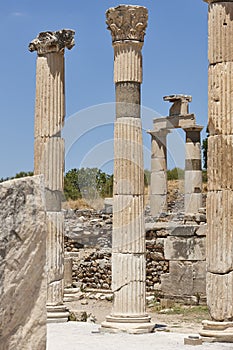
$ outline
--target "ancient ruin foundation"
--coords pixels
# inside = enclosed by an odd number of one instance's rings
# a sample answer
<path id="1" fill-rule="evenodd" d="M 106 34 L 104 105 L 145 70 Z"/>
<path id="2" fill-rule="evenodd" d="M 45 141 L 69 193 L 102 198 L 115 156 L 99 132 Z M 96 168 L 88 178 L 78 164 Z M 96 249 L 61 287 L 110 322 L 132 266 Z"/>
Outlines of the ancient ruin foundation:
<path id="1" fill-rule="evenodd" d="M 233 290 L 232 286 L 233 282 L 233 264 L 232 251 L 233 229 L 232 223 L 233 207 L 233 182 L 232 177 L 233 151 L 232 104 L 233 98 L 232 79 L 233 57 L 232 32 L 233 30 L 233 1 L 219 1 L 209 0 L 209 13 L 208 17 L 209 35 L 209 96 L 208 127 L 210 135 L 208 139 L 208 181 L 207 214 L 208 231 L 207 238 L 207 302 L 213 322 L 204 321 L 203 329 L 201 333 L 204 336 L 209 336 L 219 340 L 233 342 Z"/>
<path id="2" fill-rule="evenodd" d="M 61 130 L 63 126 L 65 114 L 64 101 L 65 94 L 64 81 L 64 52 L 65 48 L 71 49 L 74 45 L 74 31 L 70 30 L 63 30 L 55 32 L 41 32 L 38 37 L 29 44 L 29 51 L 37 51 L 36 86 L 35 123 L 34 174 L 44 174 L 45 180 L 47 220 L 47 260 L 48 278 L 47 301 L 48 320 L 59 322 L 67 320 L 68 314 L 63 304 L 63 285 L 64 263 L 64 218 L 61 209 L 61 201 L 63 190 L 64 164 L 64 141 L 61 137 Z"/>
<path id="3" fill-rule="evenodd" d="M 111 32 L 114 51 L 114 79 L 116 91 L 116 116 L 114 136 L 114 188 L 113 211 L 112 264 L 112 289 L 114 293 L 114 297 L 112 314 L 106 318 L 106 322 L 102 323 L 102 329 L 106 331 L 110 329 L 133 332 L 150 332 L 153 327 L 148 316 L 145 311 L 145 249 L 144 210 L 143 198 L 144 186 L 144 176 L 141 121 L 140 116 L 140 86 L 142 82 L 142 49 L 148 15 L 147 9 L 143 7 L 122 5 L 108 10 L 106 14 L 108 28 Z"/>

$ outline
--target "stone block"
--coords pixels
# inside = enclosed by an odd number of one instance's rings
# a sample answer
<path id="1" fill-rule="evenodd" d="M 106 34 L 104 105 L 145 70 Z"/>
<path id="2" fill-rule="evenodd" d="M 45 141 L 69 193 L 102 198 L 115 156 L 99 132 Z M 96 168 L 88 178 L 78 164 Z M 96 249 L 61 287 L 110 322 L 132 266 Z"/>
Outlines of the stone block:
<path id="1" fill-rule="evenodd" d="M 195 170 L 187 171 L 186 169 L 185 174 L 185 194 L 196 193 L 201 193 L 202 191 L 202 171 L 200 170 Z"/>
<path id="2" fill-rule="evenodd" d="M 186 214 L 191 213 L 197 213 L 200 207 L 202 207 L 202 194 L 201 192 L 199 193 L 189 193 L 185 194 L 185 212 Z"/>
<path id="3" fill-rule="evenodd" d="M 193 295 L 206 295 L 206 261 L 196 261 L 198 262 L 193 262 Z"/>
<path id="4" fill-rule="evenodd" d="M 208 231 L 206 244 L 207 254 L 207 267 L 209 272 L 223 274 L 233 270 L 232 248 L 233 244 L 233 228 L 232 224 L 233 216 L 233 193 L 230 189 L 221 191 L 209 192 L 207 198 L 207 213 Z"/>
<path id="5" fill-rule="evenodd" d="M 191 296 L 199 294 L 200 295 L 205 295 L 206 277 L 206 269 L 205 262 L 178 261 L 170 261 L 169 268 L 169 274 L 161 274 L 161 290 L 165 295 L 170 296 Z"/>
<path id="6" fill-rule="evenodd" d="M 209 308 L 212 319 L 216 321 L 231 321 L 233 318 L 233 302 L 232 304 L 233 296 L 233 287 L 232 289 L 233 281 L 233 271 L 225 274 L 216 274 L 207 272 L 206 280 L 207 288 L 206 286 L 207 296 L 207 304 Z"/>
<path id="7" fill-rule="evenodd" d="M 64 261 L 64 287 L 68 287 L 72 286 L 72 273 L 73 259 L 71 257 L 67 256 L 65 256 Z"/>
<path id="8" fill-rule="evenodd" d="M 194 345 L 192 346 L 202 345 L 202 339 L 199 337 L 189 336 L 191 337 L 185 338 L 184 339 L 184 345 Z"/>
<path id="9" fill-rule="evenodd" d="M 221 62 L 226 62 L 233 61 L 233 44 L 231 38 L 232 38 L 233 26 L 232 20 L 233 16 L 233 10 L 232 5 L 230 1 L 222 1 L 218 3 L 215 0 L 214 4 L 209 4 L 209 14 L 208 23 L 209 39 L 210 37 L 209 44 L 208 56 L 210 64 L 215 64 Z"/>
<path id="10" fill-rule="evenodd" d="M 209 89 L 208 96 L 209 94 L 208 115 L 208 129 L 211 135 L 233 135 L 233 123 L 232 119 L 233 101 L 232 79 L 233 75 L 233 61 L 230 62 L 224 62 L 209 66 L 209 77 L 208 81 Z"/>
<path id="11" fill-rule="evenodd" d="M 169 274 L 161 274 L 161 290 L 165 295 L 170 296 L 189 296 L 193 295 L 193 266 L 191 262 L 183 261 L 185 262 L 170 261 L 169 270 Z"/>
<path id="12" fill-rule="evenodd" d="M 195 143 L 186 143 L 185 148 L 185 159 L 200 159 L 201 157 L 201 146 L 199 142 Z"/>
<path id="13" fill-rule="evenodd" d="M 233 171 L 233 135 L 217 135 L 215 136 L 210 136 L 208 139 L 208 187 L 209 191 L 219 191 L 223 189 L 233 189 L 232 173 Z"/>
<path id="14" fill-rule="evenodd" d="M 118 195 L 117 197 L 115 194 L 113 206 L 114 207 L 113 224 L 112 247 L 113 252 L 132 253 L 143 253 L 145 250 L 145 244 L 144 231 L 145 233 L 143 211 L 144 205 L 143 200 L 143 196 Z"/>
<path id="15" fill-rule="evenodd" d="M 207 234 L 207 224 L 201 224 L 203 225 L 199 225 L 198 229 L 196 231 L 196 235 L 199 236 L 206 236 Z"/>
<path id="16" fill-rule="evenodd" d="M 166 261 L 167 260 L 182 260 L 199 261 L 205 260 L 205 238 L 193 237 L 188 238 L 184 237 L 179 237 L 169 236 L 165 241 L 164 252 Z"/>
<path id="17" fill-rule="evenodd" d="M 167 170 L 166 159 L 167 158 L 161 157 L 162 158 L 157 157 L 155 157 L 151 159 L 151 172 L 156 172 L 163 171 L 165 174 Z"/>
<path id="18" fill-rule="evenodd" d="M 114 194 L 138 195 L 144 193 L 144 179 L 143 156 L 142 139 L 141 122 L 140 118 L 122 118 L 117 119 L 115 123 L 114 134 L 114 150 L 115 154 L 114 165 Z"/>
<path id="19" fill-rule="evenodd" d="M 0 184 L 0 220 L 1 224 L 0 231 L 0 274 L 1 278 L 0 289 L 0 331 L 1 345 L 1 350 L 14 349 L 31 350 L 29 349 L 41 350 L 46 349 L 46 278 L 45 274 L 46 254 L 46 223 L 44 189 L 43 176 L 35 176 L 21 179 L 7 181 Z"/>
<path id="20" fill-rule="evenodd" d="M 181 225 L 177 226 L 173 226 L 169 227 L 169 233 L 171 236 L 184 237 L 190 237 L 194 236 L 198 227 L 198 225 Z"/>
<path id="21" fill-rule="evenodd" d="M 162 171 L 158 171 L 160 172 L 152 172 L 151 175 L 151 186 L 150 188 L 151 194 L 156 194 L 163 195 L 167 194 L 167 177 L 166 172 Z"/>
<path id="22" fill-rule="evenodd" d="M 63 192 L 64 170 L 64 140 L 59 137 L 52 137 L 50 138 L 36 138 L 34 146 L 35 147 L 34 158 L 34 173 L 37 175 L 44 174 L 45 188 L 51 191 L 58 191 Z"/>
<path id="23" fill-rule="evenodd" d="M 153 194 L 151 194 L 150 197 L 150 205 L 151 215 L 154 216 L 159 216 L 162 212 L 166 212 L 167 210 L 167 195 Z"/>

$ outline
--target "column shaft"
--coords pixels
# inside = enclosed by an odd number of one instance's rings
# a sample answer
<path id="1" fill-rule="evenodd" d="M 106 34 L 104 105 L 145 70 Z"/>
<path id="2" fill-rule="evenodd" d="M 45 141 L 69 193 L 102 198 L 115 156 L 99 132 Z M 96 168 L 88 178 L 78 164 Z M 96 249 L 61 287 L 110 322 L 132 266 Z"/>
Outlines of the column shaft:
<path id="1" fill-rule="evenodd" d="M 232 228 L 233 214 L 233 208 L 232 203 L 233 199 L 232 156 L 232 147 L 233 125 L 232 121 L 233 79 L 233 45 L 232 41 L 233 27 L 233 1 L 213 1 L 209 0 L 209 13 L 208 17 L 209 35 L 209 98 L 208 125 L 210 136 L 208 139 L 208 180 L 207 213 L 208 232 L 207 237 L 207 302 L 213 322 L 204 321 L 201 335 L 214 337 L 220 341 L 226 341 L 233 342 L 233 310 L 232 306 L 233 274 L 233 263 L 232 252 L 233 232 Z"/>
<path id="2" fill-rule="evenodd" d="M 64 216 L 61 210 L 61 200 L 63 191 L 64 177 L 64 141 L 61 137 L 61 131 L 64 124 L 65 110 L 64 85 L 64 51 L 65 47 L 72 48 L 74 44 L 73 36 L 75 32 L 68 30 L 64 30 L 56 32 L 48 32 L 40 33 L 38 37 L 29 44 L 29 51 L 37 51 L 36 90 L 35 115 L 34 174 L 43 174 L 45 179 L 45 190 L 47 217 L 47 280 L 48 284 L 47 291 L 47 312 L 48 320 L 58 322 L 67 320 L 68 314 L 63 304 L 64 282 Z"/>
<path id="3" fill-rule="evenodd" d="M 147 21 L 147 11 L 145 7 L 123 5 L 107 10 L 107 23 L 112 35 L 114 51 L 114 79 L 116 91 L 116 118 L 114 132 L 114 187 L 113 210 L 112 285 L 114 294 L 113 309 L 111 314 L 102 325 L 102 330 L 115 329 L 133 332 L 148 332 L 153 328 L 145 309 L 145 282 L 146 278 L 145 263 L 145 248 L 144 207 L 143 201 L 144 191 L 144 177 L 142 131 L 140 115 L 140 85 L 142 81 L 142 56 L 141 52 Z"/>
<path id="4" fill-rule="evenodd" d="M 196 126 L 191 128 L 185 129 L 186 135 L 185 172 L 185 213 L 197 213 L 199 208 L 202 207 L 202 175 L 201 156 L 201 152 L 200 133 L 203 127 Z"/>
<path id="5" fill-rule="evenodd" d="M 165 130 L 157 132 L 151 132 L 151 175 L 150 196 L 150 200 L 151 216 L 159 216 L 161 212 L 167 212 L 167 191 L 168 193 L 167 184 L 167 135 L 170 131 Z"/>

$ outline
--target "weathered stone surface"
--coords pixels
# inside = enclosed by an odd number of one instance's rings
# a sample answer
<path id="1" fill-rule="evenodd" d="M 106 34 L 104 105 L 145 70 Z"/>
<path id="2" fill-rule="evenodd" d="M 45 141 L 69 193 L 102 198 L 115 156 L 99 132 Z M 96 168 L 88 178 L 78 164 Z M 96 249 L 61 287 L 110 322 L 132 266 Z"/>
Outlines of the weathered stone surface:
<path id="1" fill-rule="evenodd" d="M 233 194 L 231 190 L 225 190 L 223 191 L 209 192 L 207 198 L 207 220 L 208 226 L 207 243 L 207 268 L 209 272 L 222 274 L 233 270 L 232 248 L 233 240 L 233 227 L 232 223 L 233 203 Z"/>
<path id="2" fill-rule="evenodd" d="M 153 123 L 154 129 L 152 130 L 156 132 L 161 130 L 162 129 L 185 128 L 186 127 L 195 126 L 196 123 L 194 114 L 187 114 L 189 115 L 179 116 L 172 116 L 160 118 L 157 118 L 153 120 Z"/>
<path id="3" fill-rule="evenodd" d="M 73 261 L 72 257 L 69 257 L 69 255 L 65 255 L 64 260 L 64 287 L 71 287 L 72 285 L 72 269 Z"/>
<path id="4" fill-rule="evenodd" d="M 116 41 L 122 41 L 122 42 L 131 40 L 132 41 L 137 41 L 142 42 L 144 41 L 145 31 L 147 26 L 148 18 L 148 11 L 145 7 L 139 6 L 125 5 L 121 5 L 114 8 L 109 8 L 106 12 L 107 23 L 108 27 L 107 27 L 111 32 L 113 43 Z"/>
<path id="5" fill-rule="evenodd" d="M 28 350 L 32 349 L 41 350 L 46 349 L 46 278 L 45 274 L 46 254 L 46 230 L 45 219 L 46 221 L 43 177 L 38 176 L 8 181 L 0 184 L 0 275 L 0 334 L 1 342 L 0 346 L 1 350 L 14 349 Z"/>
<path id="6" fill-rule="evenodd" d="M 232 81 L 233 71 L 233 61 L 215 64 L 209 66 L 209 76 L 208 87 L 209 91 L 208 114 L 208 128 L 210 135 L 217 135 L 221 134 L 226 135 L 232 135 L 233 133 L 232 111 L 233 107 L 232 103 L 233 99 Z"/>
<path id="7" fill-rule="evenodd" d="M 190 171 L 185 171 L 185 194 L 188 194 L 197 193 L 201 195 L 202 195 L 202 174 L 201 170 L 192 170 Z M 200 206 L 193 212 L 198 212 L 198 209 L 202 206 Z"/>
<path id="8" fill-rule="evenodd" d="M 63 52 L 59 52 L 40 56 L 37 57 L 36 72 L 37 70 L 36 89 L 35 114 L 35 123 L 34 130 L 35 138 L 39 137 L 49 137 L 53 136 L 56 137 L 60 136 L 61 130 L 64 123 L 65 112 L 64 101 L 65 96 L 64 95 L 64 56 Z M 56 104 L 56 110 L 53 109 Z"/>
<path id="9" fill-rule="evenodd" d="M 47 212 L 47 268 L 48 284 L 47 301 L 47 305 L 61 305 L 63 302 L 63 295 L 64 283 L 63 279 L 64 275 L 64 212 Z"/>
<path id="10" fill-rule="evenodd" d="M 142 43 L 140 42 L 133 42 L 129 45 L 128 43 L 120 42 L 116 42 L 114 45 L 114 83 L 126 82 L 124 83 L 129 82 L 142 83 L 142 53 L 141 55 Z M 135 89 L 134 95 L 138 89 Z M 131 63 L 129 66 L 129 62 Z M 139 95 L 140 98 L 140 92 Z M 118 103 L 117 99 L 116 100 Z"/>
<path id="11" fill-rule="evenodd" d="M 162 195 L 160 194 L 151 194 L 150 197 L 150 201 L 151 215 L 154 216 L 158 216 L 162 213 L 166 212 L 167 210 L 167 194 Z"/>
<path id="12" fill-rule="evenodd" d="M 116 120 L 115 124 L 114 137 L 114 150 L 115 154 L 114 163 L 114 194 L 131 195 L 143 195 L 144 191 L 144 180 L 143 157 L 142 141 L 141 122 L 140 118 L 121 118 Z"/>
<path id="13" fill-rule="evenodd" d="M 112 248 L 113 252 L 130 253 L 143 253 L 145 250 L 144 223 L 144 217 L 143 213 L 144 207 L 144 203 L 143 196 L 139 196 L 125 195 L 123 196 L 119 195 L 115 195 L 114 198 L 113 209 L 114 207 L 113 223 L 113 227 Z"/>
<path id="14" fill-rule="evenodd" d="M 184 237 L 189 237 L 194 236 L 198 227 L 198 225 L 180 225 L 178 226 L 172 226 L 168 228 L 169 232 L 169 233 L 171 236 Z"/>
<path id="15" fill-rule="evenodd" d="M 29 49 L 32 53 L 32 51 L 36 51 L 40 54 L 43 54 L 51 52 L 57 52 L 64 51 L 65 48 L 71 49 L 75 45 L 74 40 L 74 36 L 75 32 L 72 30 L 68 29 L 64 29 L 62 30 L 51 32 L 52 31 L 38 33 L 39 34 L 36 39 L 32 40 L 30 44 L 29 45 Z"/>
<path id="16" fill-rule="evenodd" d="M 192 100 L 192 96 L 186 95 L 170 95 L 168 96 L 164 96 L 162 100 L 172 102 L 172 106 L 170 108 L 169 112 L 169 116 L 172 116 L 185 115 L 189 114 L 189 102 L 193 101 Z"/>
<path id="17" fill-rule="evenodd" d="M 205 294 L 205 280 L 203 277 L 205 270 L 204 266 L 205 262 L 197 262 L 193 263 L 189 261 L 171 261 L 169 268 L 169 274 L 163 274 L 161 277 L 161 290 L 165 295 L 170 296 L 190 296 L 198 294 L 203 295 Z"/>
<path id="18" fill-rule="evenodd" d="M 214 1 L 214 4 L 209 5 L 209 13 L 208 24 L 209 38 L 212 40 L 209 40 L 209 45 L 208 56 L 210 64 L 216 64 L 216 63 L 233 61 L 233 44 L 231 39 L 233 34 L 233 20 L 232 22 L 233 14 L 233 10 L 231 1 Z"/>
<path id="19" fill-rule="evenodd" d="M 152 174 L 151 172 L 151 194 L 157 194 L 166 195 L 167 193 L 167 176 L 166 172 L 162 171 L 155 172 L 155 170 Z"/>
<path id="20" fill-rule="evenodd" d="M 199 188 L 197 188 L 198 193 L 189 193 L 185 194 L 185 210 L 186 214 L 191 213 L 197 213 L 200 207 L 201 209 L 202 205 L 202 195 L 199 191 Z"/>
<path id="21" fill-rule="evenodd" d="M 209 191 L 218 191 L 223 189 L 227 190 L 233 190 L 233 183 L 232 179 L 233 173 L 233 135 L 217 135 L 215 136 L 210 136 L 208 139 L 208 187 Z"/>
<path id="22" fill-rule="evenodd" d="M 63 192 L 64 182 L 64 140 L 60 137 L 52 137 L 50 138 L 36 138 L 35 140 L 34 171 L 36 175 L 40 174 L 44 174 L 45 184 L 45 188 L 52 191 L 58 191 Z"/>
<path id="23" fill-rule="evenodd" d="M 190 238 L 174 237 L 168 237 L 165 242 L 165 259 L 170 260 L 188 260 L 192 261 L 201 260 L 205 260 L 205 238 L 194 237 Z"/>
<path id="24" fill-rule="evenodd" d="M 207 272 L 207 281 L 206 279 L 207 287 L 207 304 L 209 308 L 211 317 L 217 321 L 232 321 L 233 307 L 232 301 L 233 299 L 233 287 L 232 289 L 233 281 L 233 271 L 225 274 L 216 274 Z"/>
<path id="25" fill-rule="evenodd" d="M 118 83 L 117 82 L 115 91 L 116 93 L 116 112 L 117 118 L 128 117 L 140 118 L 140 85 L 139 83 L 131 82 L 127 82 L 129 81 L 125 82 Z"/>

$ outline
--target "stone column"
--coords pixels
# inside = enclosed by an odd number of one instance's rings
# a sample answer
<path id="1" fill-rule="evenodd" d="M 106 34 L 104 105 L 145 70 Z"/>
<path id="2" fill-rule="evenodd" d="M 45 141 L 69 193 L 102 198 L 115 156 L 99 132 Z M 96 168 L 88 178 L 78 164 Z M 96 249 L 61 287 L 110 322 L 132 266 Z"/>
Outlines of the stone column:
<path id="1" fill-rule="evenodd" d="M 61 132 L 64 122 L 65 113 L 64 64 L 64 52 L 65 48 L 71 49 L 74 45 L 74 31 L 70 30 L 62 30 L 54 32 L 42 32 L 29 45 L 29 51 L 37 51 L 36 86 L 35 119 L 34 169 L 34 174 L 44 174 L 47 217 L 47 274 L 48 279 L 47 298 L 47 313 L 48 321 L 62 322 L 67 320 L 68 313 L 63 304 L 63 300 L 64 252 L 64 218 L 61 209 L 61 201 L 63 190 L 64 166 L 64 141 L 61 137 Z"/>
<path id="2" fill-rule="evenodd" d="M 202 176 L 201 153 L 201 149 L 200 134 L 203 127 L 198 125 L 188 128 L 184 128 L 186 135 L 185 163 L 185 198 L 185 213 L 197 213 L 198 209 L 202 207 Z"/>
<path id="3" fill-rule="evenodd" d="M 159 216 L 161 212 L 167 212 L 167 190 L 168 192 L 167 185 L 167 136 L 170 131 L 165 129 L 158 131 L 148 131 L 151 135 L 151 174 L 150 197 L 150 207 L 152 216 Z"/>
<path id="4" fill-rule="evenodd" d="M 233 163 L 233 120 L 232 116 L 233 104 L 233 43 L 232 39 L 233 27 L 233 1 L 213 1 L 209 0 L 209 13 L 208 17 L 209 35 L 209 99 L 208 126 L 210 134 L 208 141 L 208 181 L 207 214 L 208 231 L 207 238 L 207 302 L 213 322 L 203 321 L 203 329 L 200 335 L 213 337 L 220 341 L 226 341 L 233 342 L 233 256 L 232 252 L 233 240 L 233 179 L 232 175 Z"/>
<path id="5" fill-rule="evenodd" d="M 112 288 L 114 295 L 112 314 L 106 318 L 106 322 L 102 323 L 102 329 L 106 331 L 116 330 L 135 333 L 152 331 L 153 326 L 150 322 L 150 317 L 146 314 L 145 305 L 145 240 L 143 195 L 144 191 L 144 177 L 142 135 L 140 112 L 140 86 L 142 82 L 142 56 L 141 51 L 143 44 L 148 15 L 147 9 L 139 6 L 122 5 L 109 9 L 106 13 L 108 28 L 111 32 L 114 50 L 114 79 L 116 91 L 116 116 L 114 136 L 114 180 L 112 258 Z"/>

